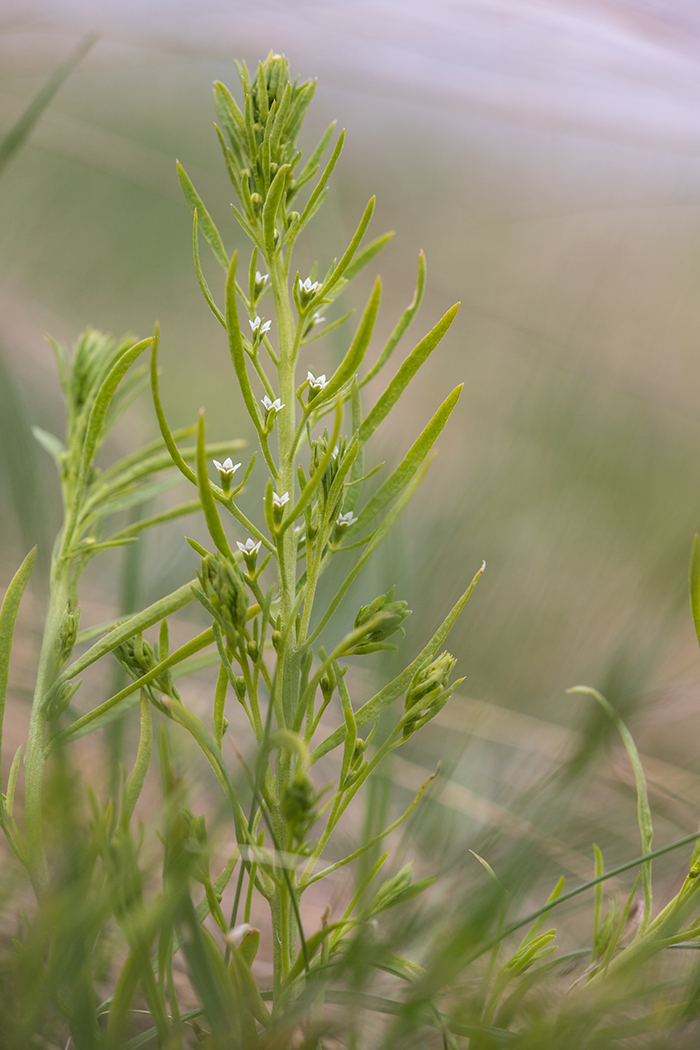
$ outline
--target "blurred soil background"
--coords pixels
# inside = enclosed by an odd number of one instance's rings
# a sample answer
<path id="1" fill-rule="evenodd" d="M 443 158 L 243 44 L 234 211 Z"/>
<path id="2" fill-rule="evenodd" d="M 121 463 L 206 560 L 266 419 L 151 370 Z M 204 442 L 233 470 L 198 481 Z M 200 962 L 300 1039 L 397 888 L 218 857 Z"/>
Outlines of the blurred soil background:
<path id="1" fill-rule="evenodd" d="M 533 797 L 560 763 L 589 743 L 597 776 L 561 830 L 542 832 L 545 852 L 581 879 L 591 874 L 593 838 L 619 860 L 638 853 L 631 773 L 585 698 L 564 693 L 579 681 L 598 687 L 626 711 L 645 758 L 661 841 L 695 829 L 700 811 L 700 661 L 687 601 L 687 565 L 692 535 L 700 526 L 700 12 L 691 2 L 666 1 L 348 0 L 341 2 L 39 2 L 6 0 L 0 20 L 0 131 L 8 129 L 46 76 L 90 30 L 100 38 L 59 92 L 0 185 L 0 517 L 2 586 L 33 542 L 47 555 L 58 518 L 53 466 L 29 434 L 29 422 L 60 434 L 63 423 L 54 363 L 43 333 L 70 343 L 86 325 L 144 336 L 160 320 L 163 394 L 172 428 L 190 423 L 204 404 L 211 440 L 252 436 L 234 382 L 223 334 L 200 295 L 191 260 L 191 217 L 177 182 L 174 160 L 179 157 L 214 216 L 229 251 L 247 248 L 228 207 L 232 197 L 214 132 L 211 82 L 220 78 L 236 93 L 235 56 L 254 63 L 271 48 L 288 54 L 293 73 L 320 78 L 302 143 L 308 149 L 334 117 L 347 129 L 347 144 L 329 199 L 300 249 L 300 268 L 341 254 L 371 193 L 378 193 L 373 235 L 393 228 L 398 234 L 347 299 L 357 309 L 378 270 L 385 287 L 375 354 L 413 292 L 418 251 L 428 260 L 427 296 L 398 361 L 457 298 L 463 306 L 447 338 L 378 440 L 377 457 L 394 463 L 451 388 L 463 380 L 464 391 L 424 488 L 375 563 L 375 585 L 355 590 L 344 608 L 350 623 L 359 605 L 393 584 L 414 611 L 401 652 L 413 655 L 485 558 L 488 569 L 448 644 L 466 681 L 421 742 L 404 749 L 391 768 L 401 801 L 443 757 L 443 785 L 425 813 L 450 815 L 454 846 L 472 845 L 479 829 L 498 827 L 515 836 L 532 831 Z M 197 564 L 182 535 L 205 536 L 194 518 L 145 539 L 140 557 L 138 598 L 147 604 L 192 577 Z M 124 553 L 115 553 L 85 582 L 84 625 L 106 620 L 120 608 Z M 44 605 L 39 578 L 22 617 L 23 646 L 13 667 L 12 709 L 22 721 Z M 113 438 L 111 456 L 156 435 L 147 394 Z M 305 367 L 328 372 L 343 350 L 346 327 L 307 349 Z M 245 511 L 259 517 L 261 489 L 253 481 Z M 207 274 L 220 299 L 222 273 L 207 259 Z M 371 672 L 358 670 L 359 696 L 371 695 Z M 672 889 L 680 861 L 665 863 Z M 372 656 L 380 676 L 392 665 Z"/>

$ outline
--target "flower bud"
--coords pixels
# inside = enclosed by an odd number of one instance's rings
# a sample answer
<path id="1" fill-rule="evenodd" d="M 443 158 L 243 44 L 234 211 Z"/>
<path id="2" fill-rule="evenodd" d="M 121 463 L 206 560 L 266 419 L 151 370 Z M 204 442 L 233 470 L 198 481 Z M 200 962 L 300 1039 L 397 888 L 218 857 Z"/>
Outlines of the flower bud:
<path id="1" fill-rule="evenodd" d="M 244 676 L 236 676 L 234 682 L 234 688 L 238 699 L 242 701 L 244 699 L 246 692 L 246 684 Z"/>
<path id="2" fill-rule="evenodd" d="M 228 645 L 235 650 L 244 640 L 248 603 L 248 597 L 242 575 L 237 566 L 219 553 L 208 556 L 202 560 L 201 570 L 198 574 L 201 592 L 195 588 L 195 596 L 204 598 L 204 605 L 208 606 L 225 635 Z"/>
<path id="3" fill-rule="evenodd" d="M 255 211 L 258 212 L 262 209 L 263 203 L 263 197 L 257 192 L 251 193 L 251 200 Z"/>
<path id="4" fill-rule="evenodd" d="M 411 614 L 405 601 L 393 601 L 394 586 L 388 593 L 380 596 L 367 606 L 360 609 L 355 619 L 354 628 L 368 627 L 364 637 L 347 650 L 347 655 L 363 655 L 377 651 L 397 648 L 385 640 L 397 631 L 406 634 L 400 624 Z"/>
<path id="5" fill-rule="evenodd" d="M 58 666 L 62 666 L 69 658 L 74 647 L 79 627 L 80 617 L 80 607 L 73 609 L 69 607 L 65 610 L 61 620 L 55 641 L 55 653 Z"/>

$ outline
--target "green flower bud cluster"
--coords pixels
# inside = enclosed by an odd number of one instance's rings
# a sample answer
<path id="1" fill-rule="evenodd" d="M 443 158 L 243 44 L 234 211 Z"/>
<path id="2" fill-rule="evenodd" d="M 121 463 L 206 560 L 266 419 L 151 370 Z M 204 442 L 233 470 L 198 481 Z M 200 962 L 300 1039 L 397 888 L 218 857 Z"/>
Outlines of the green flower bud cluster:
<path id="1" fill-rule="evenodd" d="M 295 846 L 299 847 L 304 844 L 308 831 L 318 818 L 318 814 L 315 808 L 321 796 L 315 789 L 313 784 L 305 770 L 299 770 L 285 790 L 281 802 L 281 812 L 292 833 Z"/>
<path id="2" fill-rule="evenodd" d="M 458 682 L 448 687 L 449 677 L 456 663 L 456 659 L 446 651 L 432 661 L 417 671 L 406 694 L 405 703 L 405 712 L 401 722 L 404 740 L 419 728 L 434 717 L 450 697 Z"/>
<path id="3" fill-rule="evenodd" d="M 367 920 L 378 914 L 407 901 L 418 895 L 435 882 L 435 878 L 429 878 L 412 882 L 412 866 L 410 862 L 394 876 L 385 881 L 380 887 L 363 914 L 363 919 Z"/>
<path id="4" fill-rule="evenodd" d="M 54 645 L 57 667 L 61 667 L 69 658 L 73 650 L 79 629 L 80 617 L 80 607 L 74 608 L 69 607 L 65 611 L 61 620 Z"/>
<path id="5" fill-rule="evenodd" d="M 287 58 L 270 52 L 264 62 L 259 64 L 256 76 L 252 78 L 244 62 L 237 66 L 245 100 L 242 111 L 224 84 L 215 84 L 215 105 L 223 131 L 221 142 L 232 183 L 249 219 L 256 221 L 263 210 L 270 187 L 280 169 L 284 169 L 284 201 L 288 205 L 300 187 L 315 172 L 305 173 L 295 181 L 294 170 L 302 155 L 295 146 L 306 110 L 314 94 L 315 81 L 290 82 Z M 294 219 L 284 212 L 287 223 Z"/>
<path id="6" fill-rule="evenodd" d="M 234 650 L 245 644 L 245 632 L 248 604 L 248 595 L 242 574 L 236 564 L 217 552 L 202 559 L 201 570 L 198 574 L 201 590 L 194 588 L 195 595 L 211 614 L 222 629 L 229 647 Z"/>
<path id="7" fill-rule="evenodd" d="M 139 633 L 126 641 L 113 650 L 114 654 L 133 680 L 137 680 L 153 669 L 159 661 L 158 655 L 148 641 Z M 178 697 L 170 672 L 166 671 L 152 680 L 145 688 L 152 697 L 151 688 L 155 687 L 162 692 L 171 697 Z"/>
<path id="8" fill-rule="evenodd" d="M 412 614 L 404 600 L 394 601 L 394 587 L 385 595 L 381 595 L 367 606 L 361 607 L 355 619 L 354 628 L 357 630 L 366 626 L 367 630 L 363 638 L 347 650 L 346 655 L 363 655 L 382 650 L 395 650 L 396 646 L 385 641 L 398 630 L 405 636 L 401 623 Z"/>

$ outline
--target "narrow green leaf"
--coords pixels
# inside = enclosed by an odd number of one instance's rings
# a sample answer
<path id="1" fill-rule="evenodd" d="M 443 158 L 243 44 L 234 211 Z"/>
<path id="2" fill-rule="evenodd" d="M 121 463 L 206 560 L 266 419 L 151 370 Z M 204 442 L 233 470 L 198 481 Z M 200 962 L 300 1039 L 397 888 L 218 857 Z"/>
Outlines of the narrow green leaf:
<path id="1" fill-rule="evenodd" d="M 193 254 L 196 274 L 201 290 L 210 309 L 221 325 L 225 328 L 225 321 L 223 315 L 216 305 L 202 270 L 198 245 L 198 211 L 196 207 L 193 212 Z"/>
<path id="2" fill-rule="evenodd" d="M 299 222 L 296 228 L 297 235 L 309 221 L 315 212 L 317 203 L 323 192 L 342 151 L 345 134 L 344 130 L 340 133 L 332 154 L 320 179 L 312 192 L 306 205 L 301 214 Z"/>
<path id="3" fill-rule="evenodd" d="M 160 661 L 149 671 L 138 679 L 130 683 L 102 704 L 79 718 L 73 723 L 50 739 L 51 748 L 66 744 L 100 728 L 107 723 L 102 717 L 110 712 L 133 694 L 139 691 L 172 667 L 206 647 L 214 642 L 213 628 L 208 628 L 169 655 L 165 660 Z M 124 708 L 119 708 L 121 712 L 134 704 L 135 700 Z M 171 700 L 172 704 L 182 705 L 179 701 Z M 163 703 L 165 707 L 165 700 L 171 698 L 164 698 Z"/>
<path id="4" fill-rule="evenodd" d="M 364 445 L 392 409 L 421 366 L 440 342 L 450 327 L 459 308 L 459 304 L 455 304 L 418 344 L 402 364 L 396 374 L 363 422 L 357 436 L 359 442 Z"/>
<path id="5" fill-rule="evenodd" d="M 274 254 L 275 248 L 274 236 L 277 213 L 286 185 L 287 177 L 290 169 L 288 163 L 279 168 L 271 184 L 264 201 L 262 217 L 263 238 L 268 259 Z"/>
<path id="6" fill-rule="evenodd" d="M 298 176 L 292 194 L 296 194 L 306 182 L 313 178 L 317 171 L 322 157 L 329 143 L 336 125 L 336 121 L 333 121 L 326 130 Z"/>
<path id="7" fill-rule="evenodd" d="M 390 477 L 384 482 L 360 512 L 358 519 L 351 528 L 352 532 L 357 532 L 371 522 L 403 489 L 417 471 L 444 427 L 460 396 L 463 384 L 453 390 L 440 407 L 407 454 L 403 461 Z"/>
<path id="8" fill-rule="evenodd" d="M 652 816 L 648 796 L 645 776 L 637 748 L 631 733 L 610 703 L 600 692 L 593 688 L 585 686 L 578 686 L 568 689 L 566 693 L 580 693 L 592 696 L 600 705 L 615 725 L 622 739 L 633 769 L 637 795 L 637 814 L 643 853 L 651 853 L 653 830 Z M 652 901 L 651 862 L 643 864 L 642 873 L 645 906 L 641 929 L 646 927 L 651 919 Z"/>
<path id="9" fill-rule="evenodd" d="M 82 39 L 70 57 L 64 62 L 60 64 L 41 86 L 38 92 L 0 142 L 0 175 L 14 155 L 21 147 L 63 83 L 75 67 L 96 43 L 98 36 L 91 33 Z"/>
<path id="10" fill-rule="evenodd" d="M 82 452 L 80 489 L 94 458 L 108 410 L 119 385 L 127 371 L 144 350 L 154 342 L 154 337 L 149 337 L 133 345 L 122 354 L 112 368 L 101 386 L 90 414 Z"/>
<path id="11" fill-rule="evenodd" d="M 140 612 L 120 623 L 68 667 L 60 676 L 60 680 L 69 680 L 81 673 L 89 666 L 127 640 L 182 608 L 195 599 L 191 588 L 199 582 L 195 579 L 188 582 L 170 594 Z"/>
<path id="12" fill-rule="evenodd" d="M 383 248 L 394 236 L 394 231 L 390 231 L 372 240 L 346 269 L 343 275 L 346 282 L 351 281 Z"/>
<path id="13" fill-rule="evenodd" d="M 368 301 L 352 342 L 345 356 L 316 400 L 319 404 L 326 403 L 335 397 L 345 385 L 356 373 L 363 359 L 369 345 L 381 298 L 381 281 L 378 276 L 374 284 Z"/>
<path id="14" fill-rule="evenodd" d="M 246 407 L 259 435 L 263 432 L 262 423 L 255 398 L 248 377 L 246 363 L 246 357 L 243 346 L 236 303 L 236 295 L 235 276 L 238 253 L 234 252 L 228 272 L 226 284 L 226 324 L 228 336 L 229 349 Z"/>
<path id="15" fill-rule="evenodd" d="M 176 161 L 178 177 L 186 200 L 192 212 L 197 214 L 202 232 L 208 242 L 215 257 L 224 270 L 228 269 L 229 260 L 220 235 L 204 204 L 180 162 Z"/>
<path id="16" fill-rule="evenodd" d="M 206 454 L 204 413 L 200 410 L 198 423 L 197 442 L 197 460 L 196 458 L 198 488 L 205 518 L 209 532 L 218 550 L 229 559 L 233 561 L 233 556 L 225 533 L 219 517 L 208 474 Z"/>
<path id="17" fill-rule="evenodd" d="M 273 116 L 273 127 L 270 139 L 270 149 L 271 157 L 274 159 L 278 151 L 280 143 L 289 111 L 292 93 L 289 83 L 286 84 L 279 106 Z"/>
<path id="18" fill-rule="evenodd" d="M 351 263 L 353 258 L 371 220 L 376 202 L 374 195 L 369 200 L 357 229 L 343 255 L 317 294 L 321 298 L 335 287 Z"/>
<path id="19" fill-rule="evenodd" d="M 13 577 L 7 589 L 0 607 L 0 745 L 2 741 L 2 734 L 11 650 L 15 625 L 21 599 L 31 575 L 37 556 L 37 550 L 35 546 L 28 554 Z"/>
<path id="20" fill-rule="evenodd" d="M 146 519 L 142 519 L 112 535 L 110 540 L 119 540 L 136 535 L 152 527 L 180 517 L 200 511 L 201 505 L 199 500 L 192 500 Z"/>
<path id="21" fill-rule="evenodd" d="M 59 472 L 59 476 L 63 473 L 64 456 L 66 452 L 66 447 L 59 438 L 37 426 L 32 426 L 32 432 L 36 440 L 52 458 Z"/>
<path id="22" fill-rule="evenodd" d="M 157 360 L 159 340 L 159 328 L 156 326 L 151 355 L 151 366 L 150 370 L 152 395 L 157 418 L 164 442 L 174 464 L 187 479 L 196 485 L 197 481 L 196 475 L 185 462 L 170 430 L 160 401 Z"/>
<path id="23" fill-rule="evenodd" d="M 426 270 L 425 257 L 422 250 L 419 255 L 417 283 L 412 301 L 403 313 L 376 363 L 363 379 L 360 386 L 366 385 L 385 365 L 403 335 L 410 325 L 418 310 L 424 293 Z"/>

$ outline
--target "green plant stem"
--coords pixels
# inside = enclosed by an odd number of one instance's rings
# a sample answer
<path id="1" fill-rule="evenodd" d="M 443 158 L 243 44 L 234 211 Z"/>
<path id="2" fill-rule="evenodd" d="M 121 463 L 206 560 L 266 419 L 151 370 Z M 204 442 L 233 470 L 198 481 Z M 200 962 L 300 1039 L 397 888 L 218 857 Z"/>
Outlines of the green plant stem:
<path id="1" fill-rule="evenodd" d="M 40 897 L 46 886 L 48 877 L 42 830 L 42 793 L 44 769 L 47 755 L 46 742 L 46 696 L 55 679 L 57 667 L 56 649 L 61 621 L 69 603 L 71 566 L 69 561 L 59 553 L 52 566 L 49 601 L 33 699 L 24 760 L 25 768 L 25 813 L 26 865 L 35 893 Z"/>

